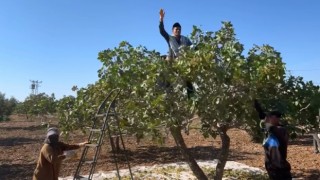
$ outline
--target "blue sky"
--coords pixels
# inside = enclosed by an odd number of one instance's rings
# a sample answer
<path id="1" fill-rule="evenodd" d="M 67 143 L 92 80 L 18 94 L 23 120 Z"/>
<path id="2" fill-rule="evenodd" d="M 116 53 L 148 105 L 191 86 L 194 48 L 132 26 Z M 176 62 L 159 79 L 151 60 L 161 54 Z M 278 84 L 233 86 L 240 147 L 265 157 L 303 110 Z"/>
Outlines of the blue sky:
<path id="1" fill-rule="evenodd" d="M 167 51 L 166 43 L 159 33 L 158 27 L 159 19 L 159 9 L 164 8 L 166 13 L 165 20 L 165 27 L 170 33 L 172 24 L 178 21 L 182 26 L 182 34 L 189 35 L 192 29 L 192 25 L 200 26 L 204 31 L 215 31 L 219 29 L 222 21 L 232 21 L 238 38 L 244 44 L 246 51 L 254 45 L 269 44 L 281 53 L 288 70 L 294 75 L 301 75 L 307 80 L 311 80 L 320 85 L 319 73 L 320 69 L 320 27 L 319 14 L 320 2 L 316 0 L 286 0 L 281 1 L 277 0 L 262 1 L 254 0 L 205 0 L 199 1 L 173 0 L 96 0 L 92 1 L 84 0 L 56 0 L 52 1 L 30 0 L 5 0 L 0 2 L 0 92 L 5 93 L 7 98 L 13 96 L 22 102 L 30 93 L 31 80 L 37 80 L 42 81 L 39 91 L 49 94 L 54 93 L 58 99 L 66 95 L 75 95 L 71 90 L 73 84 L 83 88 L 88 84 L 94 83 L 97 79 L 97 70 L 101 67 L 101 63 L 96 59 L 99 51 L 117 46 L 123 40 L 129 41 L 133 46 L 142 45 L 150 49 L 155 49 L 163 54 Z"/>

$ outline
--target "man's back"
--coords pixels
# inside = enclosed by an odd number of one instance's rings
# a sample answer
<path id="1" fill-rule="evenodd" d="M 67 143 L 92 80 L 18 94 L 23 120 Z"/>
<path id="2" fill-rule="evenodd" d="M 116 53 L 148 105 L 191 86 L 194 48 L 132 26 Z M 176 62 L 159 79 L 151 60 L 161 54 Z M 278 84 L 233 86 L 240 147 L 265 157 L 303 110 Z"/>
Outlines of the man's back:
<path id="1" fill-rule="evenodd" d="M 287 131 L 284 127 L 280 126 L 272 126 L 269 131 L 269 134 L 263 145 L 265 150 L 265 166 L 270 178 L 273 179 L 291 179 L 291 172 L 290 174 L 291 168 L 290 164 L 287 160 L 287 158 L 288 135 Z"/>

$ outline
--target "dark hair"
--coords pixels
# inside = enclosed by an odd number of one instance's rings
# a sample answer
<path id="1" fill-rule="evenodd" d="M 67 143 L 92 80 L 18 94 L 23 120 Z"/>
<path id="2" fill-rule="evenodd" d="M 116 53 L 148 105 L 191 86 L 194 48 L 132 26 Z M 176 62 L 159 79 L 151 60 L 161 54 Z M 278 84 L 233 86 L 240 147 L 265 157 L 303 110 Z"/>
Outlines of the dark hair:
<path id="1" fill-rule="evenodd" d="M 176 27 L 181 28 L 181 25 L 177 22 L 173 24 L 172 29 L 174 29 Z"/>
<path id="2" fill-rule="evenodd" d="M 282 113 L 276 110 L 272 111 L 270 111 L 267 115 L 267 117 L 276 116 L 277 118 L 281 118 L 282 114 Z"/>

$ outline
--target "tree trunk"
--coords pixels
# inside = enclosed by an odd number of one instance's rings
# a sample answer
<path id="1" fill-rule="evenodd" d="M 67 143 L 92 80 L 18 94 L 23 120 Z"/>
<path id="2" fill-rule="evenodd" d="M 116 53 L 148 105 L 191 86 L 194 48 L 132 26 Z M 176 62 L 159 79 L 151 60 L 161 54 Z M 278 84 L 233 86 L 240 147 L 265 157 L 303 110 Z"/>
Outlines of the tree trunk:
<path id="1" fill-rule="evenodd" d="M 185 160 L 188 164 L 194 175 L 195 175 L 197 179 L 201 180 L 205 180 L 209 179 L 207 177 L 199 166 L 196 161 L 188 150 L 181 133 L 181 128 L 177 128 L 173 127 L 169 129 L 172 135 L 175 140 L 176 144 L 180 150 Z"/>
<path id="2" fill-rule="evenodd" d="M 319 153 L 320 151 L 320 139 L 318 135 L 318 132 L 316 132 L 312 134 L 313 136 L 313 141 L 314 151 L 315 153 Z"/>
<path id="3" fill-rule="evenodd" d="M 230 142 L 230 138 L 227 134 L 228 127 L 226 126 L 221 126 L 223 127 L 219 127 L 218 131 L 221 139 L 222 145 L 218 160 L 218 162 L 216 168 L 216 173 L 214 179 L 215 180 L 222 180 L 224 169 L 224 168 L 226 164 L 229 152 Z"/>
<path id="4" fill-rule="evenodd" d="M 114 152 L 119 153 L 121 151 L 119 137 L 111 137 L 111 143 L 112 149 Z"/>
<path id="5" fill-rule="evenodd" d="M 250 129 L 249 133 L 251 136 L 251 140 L 256 143 L 260 143 L 262 142 L 264 137 L 264 133 L 260 126 L 260 122 L 258 122 Z"/>
<path id="6" fill-rule="evenodd" d="M 28 112 L 26 112 L 25 114 L 27 121 L 29 119 Z"/>

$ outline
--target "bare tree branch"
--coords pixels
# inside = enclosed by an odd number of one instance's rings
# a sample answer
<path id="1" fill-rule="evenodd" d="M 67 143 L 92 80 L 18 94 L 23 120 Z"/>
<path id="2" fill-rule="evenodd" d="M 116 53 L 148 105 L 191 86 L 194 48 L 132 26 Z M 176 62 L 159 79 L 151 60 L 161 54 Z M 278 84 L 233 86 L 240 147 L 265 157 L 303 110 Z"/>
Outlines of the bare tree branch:
<path id="1" fill-rule="evenodd" d="M 309 103 L 307 106 L 299 110 L 299 112 L 300 112 L 308 108 L 311 104 Z"/>

